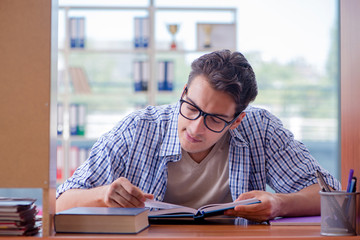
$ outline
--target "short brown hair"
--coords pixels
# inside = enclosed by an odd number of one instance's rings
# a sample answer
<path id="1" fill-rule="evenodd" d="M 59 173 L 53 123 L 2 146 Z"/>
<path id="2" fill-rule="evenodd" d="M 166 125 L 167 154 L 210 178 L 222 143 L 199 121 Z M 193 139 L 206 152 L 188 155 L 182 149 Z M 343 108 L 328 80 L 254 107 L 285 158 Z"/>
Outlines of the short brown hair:
<path id="1" fill-rule="evenodd" d="M 204 55 L 193 61 L 191 67 L 192 69 L 189 75 L 187 87 L 190 87 L 192 80 L 197 76 L 202 75 L 206 77 L 212 87 L 216 90 L 228 93 L 234 100 L 236 104 L 236 115 L 240 113 L 247 107 L 250 102 L 254 101 L 258 93 L 256 80 L 254 72 L 247 60 L 240 52 L 232 52 L 228 50 L 220 50 Z"/>

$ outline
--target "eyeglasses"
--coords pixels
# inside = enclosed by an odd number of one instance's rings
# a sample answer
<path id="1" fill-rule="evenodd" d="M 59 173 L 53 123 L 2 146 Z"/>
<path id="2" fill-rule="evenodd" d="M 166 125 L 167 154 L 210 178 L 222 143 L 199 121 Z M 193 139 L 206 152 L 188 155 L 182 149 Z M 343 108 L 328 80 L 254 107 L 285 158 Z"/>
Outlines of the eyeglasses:
<path id="1" fill-rule="evenodd" d="M 214 114 L 207 113 L 201 110 L 200 108 L 193 104 L 181 98 L 180 101 L 180 114 L 185 118 L 189 120 L 195 120 L 202 116 L 204 117 L 204 125 L 211 131 L 218 133 L 222 132 L 227 126 L 231 124 L 236 120 L 239 115 L 240 114 L 236 115 L 234 119 L 230 121 L 227 121 L 218 116 Z M 183 95 L 184 95 L 187 89 L 185 89 Z"/>

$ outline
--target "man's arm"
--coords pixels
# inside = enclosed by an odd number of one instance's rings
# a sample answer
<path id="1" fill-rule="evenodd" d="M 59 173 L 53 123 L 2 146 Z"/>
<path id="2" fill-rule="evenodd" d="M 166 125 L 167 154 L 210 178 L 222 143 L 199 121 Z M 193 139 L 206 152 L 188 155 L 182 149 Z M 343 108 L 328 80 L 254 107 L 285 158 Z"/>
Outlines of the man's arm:
<path id="1" fill-rule="evenodd" d="M 153 195 L 144 193 L 138 188 L 133 185 L 125 178 L 121 177 L 116 180 L 111 184 L 90 189 L 72 189 L 68 190 L 59 196 L 59 197 L 56 201 L 56 212 L 62 211 L 74 207 L 144 207 L 144 203 L 147 198 L 152 199 Z"/>
<path id="2" fill-rule="evenodd" d="M 258 204 L 237 206 L 234 210 L 228 210 L 224 213 L 227 215 L 236 216 L 259 222 L 268 220 L 280 216 L 297 216 L 316 215 L 320 215 L 320 193 L 319 195 L 320 187 L 316 183 L 295 193 L 271 193 L 263 191 L 252 191 L 241 194 L 237 200 L 242 200 L 254 197 L 258 198 L 262 202 Z"/>

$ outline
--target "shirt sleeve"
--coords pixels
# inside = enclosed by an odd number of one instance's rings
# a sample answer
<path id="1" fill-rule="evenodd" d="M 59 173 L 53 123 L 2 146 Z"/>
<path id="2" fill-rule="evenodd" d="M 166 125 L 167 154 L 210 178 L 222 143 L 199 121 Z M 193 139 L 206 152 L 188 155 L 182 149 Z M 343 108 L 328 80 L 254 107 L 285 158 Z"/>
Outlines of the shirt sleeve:
<path id="1" fill-rule="evenodd" d="M 266 111 L 264 119 L 266 130 L 265 138 L 267 163 L 266 167 L 267 171 L 267 184 L 277 192 L 286 193 L 298 191 L 313 184 L 317 184 L 316 173 L 316 169 L 322 172 L 327 183 L 333 188 L 337 190 L 341 189 L 339 181 L 332 176 L 327 170 L 323 169 L 310 153 L 304 144 L 299 141 L 295 140 L 293 135 L 289 130 L 285 129 L 279 119 L 267 112 Z"/>
<path id="2" fill-rule="evenodd" d="M 81 166 L 77 168 L 73 175 L 57 188 L 56 197 L 57 198 L 64 192 L 70 189 L 87 189 L 109 184 L 122 175 L 125 168 L 124 160 L 128 154 L 128 142 L 130 142 L 132 138 L 131 126 L 128 126 L 132 119 L 126 119 L 121 122 L 108 133 L 99 138 L 92 148 L 88 159 Z"/>

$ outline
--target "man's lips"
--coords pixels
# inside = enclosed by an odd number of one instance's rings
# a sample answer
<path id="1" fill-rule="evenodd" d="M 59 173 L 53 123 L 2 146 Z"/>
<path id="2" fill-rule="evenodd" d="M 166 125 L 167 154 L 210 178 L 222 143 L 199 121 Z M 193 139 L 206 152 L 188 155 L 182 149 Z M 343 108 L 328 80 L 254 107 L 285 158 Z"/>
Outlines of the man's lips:
<path id="1" fill-rule="evenodd" d="M 195 138 L 194 138 L 189 134 L 187 133 L 189 132 L 185 132 L 186 138 L 189 142 L 193 143 L 197 143 L 202 141 L 200 140 L 199 140 Z"/>

